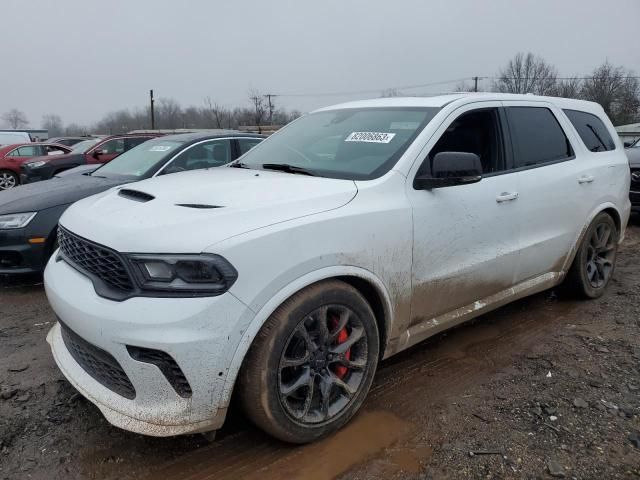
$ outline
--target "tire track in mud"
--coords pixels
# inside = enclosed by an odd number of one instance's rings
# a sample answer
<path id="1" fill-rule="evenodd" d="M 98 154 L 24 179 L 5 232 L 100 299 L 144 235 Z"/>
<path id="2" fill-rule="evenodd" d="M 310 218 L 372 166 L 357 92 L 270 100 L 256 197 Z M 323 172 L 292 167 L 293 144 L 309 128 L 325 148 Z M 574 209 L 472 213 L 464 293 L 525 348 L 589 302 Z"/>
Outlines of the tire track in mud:
<path id="1" fill-rule="evenodd" d="M 154 471 L 149 478 L 184 479 L 193 480 L 259 478 L 263 480 L 279 478 L 303 478 L 324 479 L 333 478 L 391 446 L 411 432 L 411 418 L 415 415 L 425 415 L 433 407 L 459 395 L 475 385 L 486 381 L 491 374 L 510 365 L 514 357 L 530 351 L 540 342 L 554 339 L 553 330 L 569 322 L 580 302 L 556 299 L 548 291 L 504 307 L 456 329 L 419 344 L 381 364 L 372 388 L 361 413 L 341 432 L 316 444 L 299 447 L 294 447 L 277 442 L 251 427 L 184 456 L 166 467 Z M 340 458 L 329 470 L 318 465 L 318 458 Z M 373 426 L 380 426 L 378 435 L 372 435 Z M 363 444 L 367 448 L 353 448 Z"/>

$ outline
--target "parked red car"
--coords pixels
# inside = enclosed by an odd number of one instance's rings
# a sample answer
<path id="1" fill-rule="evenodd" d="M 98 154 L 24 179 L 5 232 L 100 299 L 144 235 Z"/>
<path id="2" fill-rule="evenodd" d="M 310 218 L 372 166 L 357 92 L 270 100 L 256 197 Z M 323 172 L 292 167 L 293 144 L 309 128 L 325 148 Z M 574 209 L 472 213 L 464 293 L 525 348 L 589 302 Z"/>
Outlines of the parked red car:
<path id="1" fill-rule="evenodd" d="M 61 172 L 82 165 L 107 163 L 122 153 L 150 139 L 161 135 L 156 133 L 147 133 L 143 134 L 126 134 L 109 136 L 98 140 L 93 143 L 87 141 L 76 144 L 70 153 L 56 157 L 48 156 L 30 159 L 30 161 L 22 163 L 21 178 L 21 183 L 31 183 L 49 179 Z"/>
<path id="2" fill-rule="evenodd" d="M 55 158 L 59 156 L 63 156 L 71 152 L 71 148 L 66 146 L 48 142 L 46 143 L 28 143 L 7 145 L 0 147 L 0 191 L 12 188 L 20 184 L 20 176 L 22 164 L 36 157 L 49 158 Z"/>

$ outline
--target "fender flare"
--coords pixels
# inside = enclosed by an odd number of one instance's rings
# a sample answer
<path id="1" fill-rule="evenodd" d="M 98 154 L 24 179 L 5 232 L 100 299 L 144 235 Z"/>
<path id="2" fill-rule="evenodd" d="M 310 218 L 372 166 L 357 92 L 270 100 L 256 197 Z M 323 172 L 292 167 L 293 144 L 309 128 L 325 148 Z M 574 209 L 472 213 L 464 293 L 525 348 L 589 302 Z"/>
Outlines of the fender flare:
<path id="1" fill-rule="evenodd" d="M 283 287 L 265 304 L 255 314 L 253 319 L 242 336 L 228 367 L 224 386 L 220 400 L 220 409 L 229 405 L 237 377 L 243 364 L 244 359 L 256 336 L 264 324 L 277 308 L 286 300 L 296 293 L 312 284 L 325 280 L 338 277 L 351 276 L 360 278 L 369 282 L 375 287 L 382 300 L 385 312 L 385 319 L 393 319 L 393 307 L 388 290 L 382 281 L 374 274 L 368 270 L 359 267 L 343 265 L 322 268 L 308 273 Z M 387 321 L 385 326 L 387 336 L 392 322 Z"/>
<path id="2" fill-rule="evenodd" d="M 626 224 L 625 219 L 614 203 L 610 202 L 603 202 L 593 209 L 579 233 L 578 233 L 574 242 L 567 256 L 562 269 L 562 278 L 567 274 L 575 258 L 578 249 L 585 235 L 587 230 L 597 215 L 606 210 L 614 210 L 618 216 L 618 219 L 613 218 L 616 223 L 619 221 L 622 228 Z M 622 241 L 622 237 L 618 240 Z"/>

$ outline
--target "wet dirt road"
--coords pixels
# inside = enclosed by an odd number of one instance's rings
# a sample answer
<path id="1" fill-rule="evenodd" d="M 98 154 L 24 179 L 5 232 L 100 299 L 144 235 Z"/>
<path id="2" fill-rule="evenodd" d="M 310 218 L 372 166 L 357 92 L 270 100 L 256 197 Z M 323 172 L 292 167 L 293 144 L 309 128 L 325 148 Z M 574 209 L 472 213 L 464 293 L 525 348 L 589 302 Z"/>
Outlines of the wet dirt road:
<path id="1" fill-rule="evenodd" d="M 550 291 L 517 302 L 417 346 L 381 364 L 364 409 L 345 429 L 328 439 L 310 446 L 294 447 L 274 441 L 250 425 L 239 413 L 234 411 L 212 445 L 199 436 L 162 439 L 141 437 L 109 426 L 96 408 L 79 396 L 56 369 L 44 337 L 54 321 L 41 285 L 0 283 L 0 478 L 221 479 L 440 478 L 545 478 L 557 462 L 566 474 L 578 478 L 612 478 L 639 475 L 640 451 L 628 437 L 638 430 L 640 342 L 640 226 L 631 226 L 621 253 L 614 281 L 604 298 L 590 302 L 575 301 Z M 581 409 L 574 405 L 578 395 L 588 405 Z"/>

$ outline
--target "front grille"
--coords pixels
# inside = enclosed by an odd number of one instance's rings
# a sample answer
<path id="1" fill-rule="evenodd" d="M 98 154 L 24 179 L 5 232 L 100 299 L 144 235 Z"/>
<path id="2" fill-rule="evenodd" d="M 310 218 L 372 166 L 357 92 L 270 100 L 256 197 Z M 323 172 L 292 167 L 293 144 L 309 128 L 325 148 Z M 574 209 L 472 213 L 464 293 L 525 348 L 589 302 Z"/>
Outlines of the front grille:
<path id="1" fill-rule="evenodd" d="M 93 378 L 105 387 L 122 396 L 128 399 L 134 399 L 136 395 L 135 389 L 131 382 L 122 368 L 114 357 L 107 352 L 91 344 L 82 338 L 61 322 L 60 321 L 62 336 L 63 340 L 68 350 L 77 363 Z"/>
<path id="2" fill-rule="evenodd" d="M 74 234 L 61 227 L 58 230 L 58 240 L 61 252 L 66 260 L 83 270 L 97 277 L 110 287 L 119 291 L 128 292 L 132 291 L 134 287 L 132 280 L 125 266 L 124 262 L 118 253 L 106 247 L 96 244 Z"/>
<path id="3" fill-rule="evenodd" d="M 192 396 L 192 391 L 190 385 L 181 369 L 174 359 L 170 355 L 165 352 L 157 350 L 132 346 L 126 346 L 130 355 L 134 360 L 155 365 L 157 366 L 174 389 L 181 397 L 188 398 Z"/>

